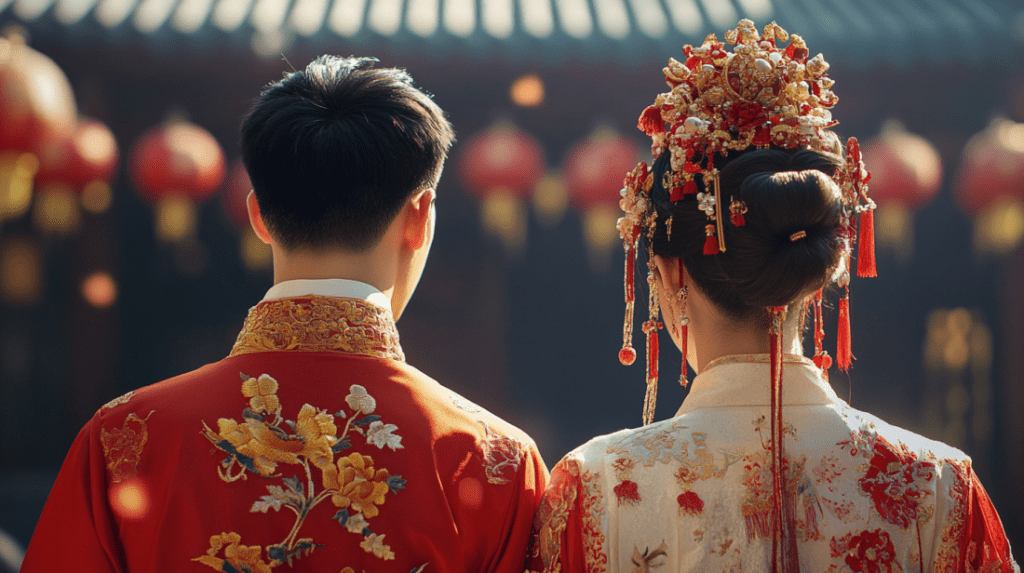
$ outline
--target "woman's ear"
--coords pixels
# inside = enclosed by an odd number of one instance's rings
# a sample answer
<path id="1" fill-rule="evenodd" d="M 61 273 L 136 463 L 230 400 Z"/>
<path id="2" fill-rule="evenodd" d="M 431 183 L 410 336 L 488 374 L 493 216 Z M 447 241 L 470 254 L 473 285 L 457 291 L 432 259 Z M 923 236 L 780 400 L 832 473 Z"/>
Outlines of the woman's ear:
<path id="1" fill-rule="evenodd" d="M 655 255 L 655 277 L 660 289 L 664 293 L 674 293 L 679 290 L 680 286 L 679 282 L 681 259 L 674 257 L 664 257 Z"/>

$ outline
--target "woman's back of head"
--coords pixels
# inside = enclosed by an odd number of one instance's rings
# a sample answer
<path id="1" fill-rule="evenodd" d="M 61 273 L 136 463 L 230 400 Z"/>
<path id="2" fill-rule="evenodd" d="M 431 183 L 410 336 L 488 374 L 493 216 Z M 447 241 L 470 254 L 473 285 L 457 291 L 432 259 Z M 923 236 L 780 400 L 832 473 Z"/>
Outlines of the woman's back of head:
<path id="1" fill-rule="evenodd" d="M 722 212 L 726 214 L 727 204 L 737 200 L 746 206 L 745 223 L 739 227 L 723 220 L 726 250 L 713 256 L 703 254 L 707 216 L 696 204 L 695 194 L 674 203 L 662 184 L 664 171 L 669 168 L 668 155 L 664 155 L 654 164 L 651 197 L 658 214 L 652 242 L 654 255 L 681 258 L 694 284 L 728 317 L 737 321 L 767 321 L 766 307 L 787 305 L 825 285 L 833 275 L 842 258 L 843 250 L 839 234 L 843 217 L 843 204 L 839 189 L 832 177 L 844 160 L 828 152 L 800 149 L 769 149 L 750 149 L 718 160 Z"/>

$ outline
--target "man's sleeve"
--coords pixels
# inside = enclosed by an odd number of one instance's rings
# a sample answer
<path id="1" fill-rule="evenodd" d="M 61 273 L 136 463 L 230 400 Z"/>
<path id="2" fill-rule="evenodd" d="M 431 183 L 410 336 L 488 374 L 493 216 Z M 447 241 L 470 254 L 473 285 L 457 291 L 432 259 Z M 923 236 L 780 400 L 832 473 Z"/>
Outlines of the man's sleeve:
<path id="1" fill-rule="evenodd" d="M 501 484 L 488 484 L 493 488 L 507 488 L 508 499 L 505 509 L 505 516 L 494 558 L 488 566 L 480 570 L 496 573 L 523 573 L 524 562 L 529 546 L 534 519 L 543 493 L 547 486 L 549 476 L 547 467 L 532 441 L 524 453 L 522 463 L 513 483 Z"/>
<path id="2" fill-rule="evenodd" d="M 541 573 L 575 573 L 585 571 L 582 510 L 580 504 L 583 494 L 578 468 L 571 466 L 574 462 L 566 458 L 559 462 L 552 471 L 550 483 L 542 498 L 536 517 L 527 564 L 527 571 Z"/>
<path id="3" fill-rule="evenodd" d="M 22 573 L 46 573 L 54 571 L 71 570 L 103 573 L 124 571 L 123 560 L 115 532 L 115 526 L 107 501 L 107 481 L 105 461 L 99 439 L 99 420 L 96 416 L 80 431 L 67 456 L 51 491 L 30 543 L 21 569 Z"/>

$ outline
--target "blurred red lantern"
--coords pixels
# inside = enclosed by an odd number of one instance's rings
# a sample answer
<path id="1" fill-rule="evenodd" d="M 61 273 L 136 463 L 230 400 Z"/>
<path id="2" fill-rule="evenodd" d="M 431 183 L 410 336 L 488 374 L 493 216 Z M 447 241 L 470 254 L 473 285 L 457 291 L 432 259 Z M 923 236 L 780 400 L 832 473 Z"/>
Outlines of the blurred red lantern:
<path id="1" fill-rule="evenodd" d="M 157 235 L 163 240 L 178 241 L 193 235 L 196 227 L 195 203 L 201 202 L 219 189 L 226 170 L 224 153 L 216 139 L 203 128 L 182 120 L 171 120 L 167 124 L 153 129 L 142 136 L 133 149 L 130 166 L 133 181 L 138 192 L 145 198 L 157 206 Z"/>
<path id="2" fill-rule="evenodd" d="M 511 251 L 520 251 L 525 244 L 527 220 L 523 201 L 529 197 L 534 187 L 544 174 L 545 162 L 541 145 L 532 137 L 508 123 L 500 122 L 486 131 L 475 136 L 468 142 L 460 159 L 459 172 L 462 183 L 472 194 L 482 200 L 482 217 L 485 228 L 500 237 L 505 246 Z"/>
<path id="3" fill-rule="evenodd" d="M 622 214 L 618 206 L 621 190 L 626 175 L 635 167 L 641 154 L 641 148 L 637 143 L 608 128 L 599 128 L 586 140 L 575 146 L 569 153 L 563 167 L 570 202 L 583 212 L 585 237 L 591 257 L 591 262 L 602 268 L 618 237 L 616 221 Z"/>
<path id="4" fill-rule="evenodd" d="M 1024 173 L 1024 125 L 1004 118 L 996 117 L 986 129 L 972 137 L 966 146 L 956 186 L 956 199 L 961 208 L 975 219 L 975 244 L 979 251 L 1005 253 L 1014 250 L 1024 238 L 1024 181 L 1019 174 Z"/>
<path id="5" fill-rule="evenodd" d="M 78 204 L 80 194 L 82 203 L 90 212 L 101 212 L 109 206 L 111 199 L 110 181 L 117 169 L 119 154 L 116 141 L 108 127 L 97 120 L 85 119 L 78 123 L 71 137 L 62 142 L 50 146 L 40 152 L 40 168 L 35 179 L 37 195 L 33 212 L 33 221 L 40 230 L 68 234 L 77 228 L 81 216 Z"/>
<path id="6" fill-rule="evenodd" d="M 894 120 L 886 123 L 878 137 L 864 145 L 864 162 L 871 174 L 869 189 L 870 196 L 879 206 L 875 213 L 875 229 L 879 243 L 895 249 L 898 257 L 906 261 L 913 253 L 913 225 L 912 212 L 931 201 L 941 185 L 943 172 L 941 158 L 936 148 L 923 137 L 907 132 L 901 123 Z"/>
<path id="7" fill-rule="evenodd" d="M 76 124 L 77 110 L 70 84 L 64 73 L 51 59 L 27 46 L 21 37 L 0 38 L 0 218 L 20 216 L 31 203 L 32 181 L 38 167 L 38 152 L 42 149 L 70 138 Z"/>

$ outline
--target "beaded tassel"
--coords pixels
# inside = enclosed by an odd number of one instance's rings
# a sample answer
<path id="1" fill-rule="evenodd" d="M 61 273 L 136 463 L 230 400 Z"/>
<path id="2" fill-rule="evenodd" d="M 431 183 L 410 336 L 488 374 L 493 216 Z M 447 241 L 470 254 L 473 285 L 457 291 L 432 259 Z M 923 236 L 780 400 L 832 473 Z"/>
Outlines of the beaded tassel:
<path id="1" fill-rule="evenodd" d="M 685 283 L 685 271 L 680 258 L 679 271 L 679 287 L 678 296 L 680 300 L 679 335 L 681 350 L 681 359 L 682 363 L 681 368 L 680 385 L 685 388 L 688 384 L 687 373 L 688 323 L 689 325 L 689 319 L 686 313 L 686 305 L 688 293 L 688 289 Z"/>
<path id="2" fill-rule="evenodd" d="M 631 346 L 634 309 L 634 290 L 635 245 L 630 245 L 627 250 L 625 260 L 625 301 L 626 305 L 623 332 L 623 346 L 619 353 L 619 359 L 621 364 L 628 366 L 634 363 L 636 358 L 636 352 Z"/>

